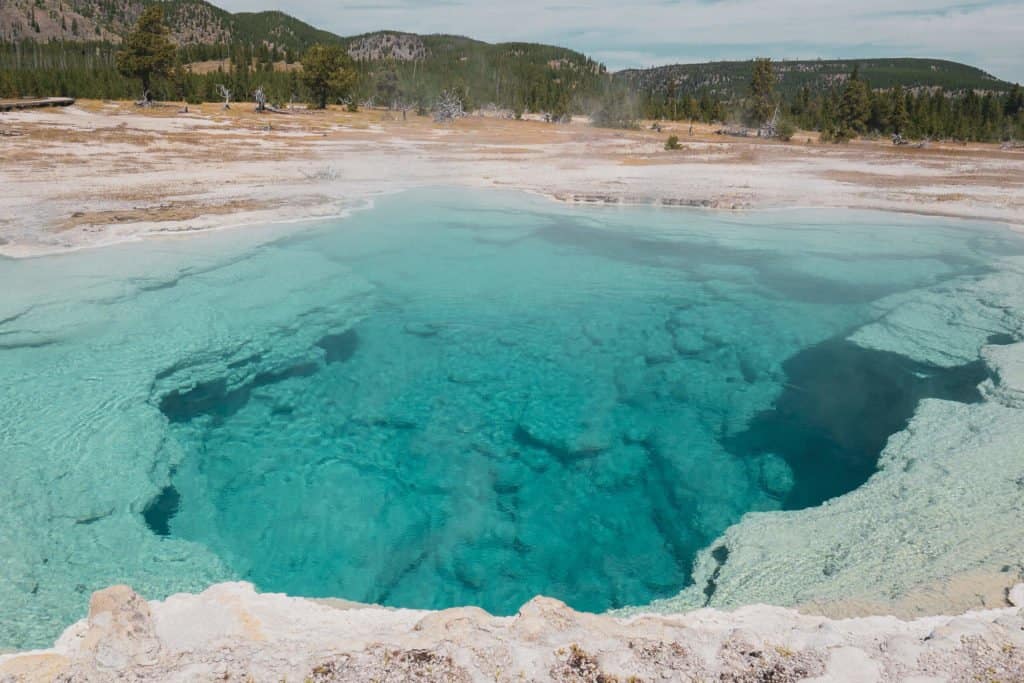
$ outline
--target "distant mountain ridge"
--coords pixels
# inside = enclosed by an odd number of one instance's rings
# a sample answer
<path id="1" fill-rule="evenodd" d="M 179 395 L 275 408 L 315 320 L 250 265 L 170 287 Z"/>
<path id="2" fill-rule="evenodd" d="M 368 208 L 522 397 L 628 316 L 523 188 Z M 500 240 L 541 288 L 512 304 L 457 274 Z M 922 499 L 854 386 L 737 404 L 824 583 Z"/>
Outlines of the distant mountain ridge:
<path id="1" fill-rule="evenodd" d="M 874 88 L 889 89 L 898 85 L 911 90 L 941 88 L 948 90 L 972 90 L 1002 93 L 1010 91 L 1014 84 L 996 78 L 978 68 L 946 60 L 914 58 L 871 58 L 835 60 L 785 60 L 772 63 L 778 78 L 778 90 L 786 97 L 793 97 L 803 86 L 818 92 L 842 85 L 854 69 Z M 674 91 L 676 95 L 699 95 L 703 90 L 726 99 L 741 97 L 747 92 L 752 67 L 749 60 L 670 65 L 645 69 L 629 69 L 617 72 L 615 77 L 642 91 Z"/>
<path id="2" fill-rule="evenodd" d="M 521 43 L 491 44 L 462 36 L 440 34 L 420 35 L 398 31 L 385 30 L 345 37 L 315 27 L 280 11 L 231 13 L 203 0 L 4 0 L 0 7 L 0 43 L 27 41 L 34 43 L 70 42 L 119 44 L 132 28 L 145 7 L 154 4 L 162 5 L 173 42 L 182 47 L 245 44 L 289 51 L 297 55 L 315 43 L 338 44 L 346 47 L 353 58 L 362 61 L 387 61 L 402 62 L 423 60 L 433 55 L 446 60 L 458 52 L 463 57 L 487 51 L 515 51 Z M 556 46 L 534 45 L 550 55 L 552 62 L 573 62 L 584 64 L 592 60 L 577 51 Z"/>
<path id="3" fill-rule="evenodd" d="M 555 46 L 516 43 L 490 44 L 460 36 L 415 34 L 397 31 L 382 31 L 345 37 L 320 29 L 280 11 L 231 13 L 203 0 L 2 0 L 0 7 L 0 43 L 29 42 L 39 43 L 70 42 L 119 44 L 147 5 L 161 4 L 174 41 L 181 46 L 222 46 L 244 44 L 269 48 L 296 56 L 315 42 L 344 45 L 354 59 L 368 62 L 451 61 L 486 58 L 490 63 L 516 54 L 518 45 L 542 51 L 550 66 L 594 69 L 603 73 L 603 67 L 579 52 Z M 873 88 L 943 89 L 957 91 L 973 90 L 1006 93 L 1013 85 L 971 66 L 944 60 L 908 58 L 868 59 L 779 61 L 774 64 L 779 80 L 779 90 L 784 97 L 793 97 L 803 86 L 818 93 L 842 84 L 855 67 Z M 745 96 L 750 76 L 750 60 L 669 65 L 645 69 L 625 69 L 614 74 L 614 79 L 639 92 L 657 92 L 699 96 L 703 91 L 728 100 Z"/>

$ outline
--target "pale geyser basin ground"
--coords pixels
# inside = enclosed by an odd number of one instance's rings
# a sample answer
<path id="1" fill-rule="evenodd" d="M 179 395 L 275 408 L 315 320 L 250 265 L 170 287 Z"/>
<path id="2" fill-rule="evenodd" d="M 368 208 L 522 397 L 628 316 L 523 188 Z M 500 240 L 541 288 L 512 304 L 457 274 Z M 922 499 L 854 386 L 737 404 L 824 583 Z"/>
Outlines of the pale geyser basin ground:
<path id="1" fill-rule="evenodd" d="M 850 211 L 787 211 L 734 214 L 675 210 L 569 208 L 521 194 L 433 190 L 396 195 L 346 219 L 314 226 L 253 228 L 131 244 L 38 259 L 0 262 L 0 331 L 3 581 L 0 586 L 0 645 L 43 646 L 83 613 L 90 591 L 125 582 L 152 599 L 237 578 L 263 590 L 423 608 L 473 604 L 506 615 L 537 593 L 560 598 L 579 610 L 674 609 L 767 602 L 785 605 L 853 596 L 882 602 L 956 573 L 1020 566 L 1024 488 L 1017 341 L 1024 318 L 1024 242 L 1010 231 L 981 224 Z"/>

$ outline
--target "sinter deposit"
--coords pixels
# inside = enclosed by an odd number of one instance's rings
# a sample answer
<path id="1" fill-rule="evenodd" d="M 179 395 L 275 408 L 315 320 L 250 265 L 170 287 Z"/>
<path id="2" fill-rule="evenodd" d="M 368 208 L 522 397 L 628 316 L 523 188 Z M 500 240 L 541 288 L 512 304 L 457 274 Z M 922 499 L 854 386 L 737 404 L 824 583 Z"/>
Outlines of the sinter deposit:
<path id="1" fill-rule="evenodd" d="M 554 681 L 570 683 L 625 681 L 844 681 L 867 683 L 874 681 L 1024 681 L 1024 583 L 1010 591 L 1014 607 L 905 621 L 890 616 L 832 620 L 769 606 L 749 606 L 730 613 L 705 608 L 685 615 L 650 615 L 624 619 L 575 612 L 556 600 L 536 597 L 512 617 L 496 618 L 474 607 L 432 612 L 329 603 L 255 592 L 249 583 L 216 584 L 199 595 L 177 594 L 164 601 L 146 602 L 125 585 L 94 593 L 88 617 L 70 627 L 50 650 L 0 657 L 0 681 L 278 681 L 481 682 Z"/>

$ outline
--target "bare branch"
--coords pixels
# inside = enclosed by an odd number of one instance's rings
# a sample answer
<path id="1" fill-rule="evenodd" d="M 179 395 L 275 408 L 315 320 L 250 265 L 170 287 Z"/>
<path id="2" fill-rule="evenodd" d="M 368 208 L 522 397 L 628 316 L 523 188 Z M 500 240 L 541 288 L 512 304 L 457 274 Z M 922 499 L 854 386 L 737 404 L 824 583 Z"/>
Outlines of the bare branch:
<path id="1" fill-rule="evenodd" d="M 261 113 L 265 112 L 267 109 L 267 98 L 262 85 L 255 90 L 254 97 L 256 104 L 256 112 Z"/>
<path id="2" fill-rule="evenodd" d="M 462 118 L 466 116 L 461 99 L 455 93 L 448 91 L 443 91 L 436 104 L 434 110 L 434 121 L 440 123 L 450 123 L 459 118 Z"/>
<path id="3" fill-rule="evenodd" d="M 226 88 L 223 84 L 217 84 L 217 89 L 220 95 L 220 96 L 224 98 L 224 102 L 223 109 L 230 109 L 230 100 L 232 94 L 230 90 Z"/>

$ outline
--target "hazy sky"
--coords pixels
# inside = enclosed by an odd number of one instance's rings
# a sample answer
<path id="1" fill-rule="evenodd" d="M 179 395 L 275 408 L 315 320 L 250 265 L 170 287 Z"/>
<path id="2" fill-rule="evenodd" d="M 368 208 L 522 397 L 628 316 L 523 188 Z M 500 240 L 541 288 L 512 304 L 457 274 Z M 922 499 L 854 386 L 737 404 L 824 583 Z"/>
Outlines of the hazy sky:
<path id="1" fill-rule="evenodd" d="M 925 0 L 817 0 L 774 0 L 770 2 L 747 0 L 474 0 L 290 0 L 213 0 L 230 11 L 280 9 L 318 26 L 346 36 L 384 28 L 423 33 L 457 33 L 489 41 L 516 40 L 555 43 L 582 51 L 615 68 L 720 59 L 848 57 L 861 56 L 912 56 L 944 58 L 973 64 L 1007 80 L 1024 82 L 1024 0 L 964 0 L 960 2 Z"/>

